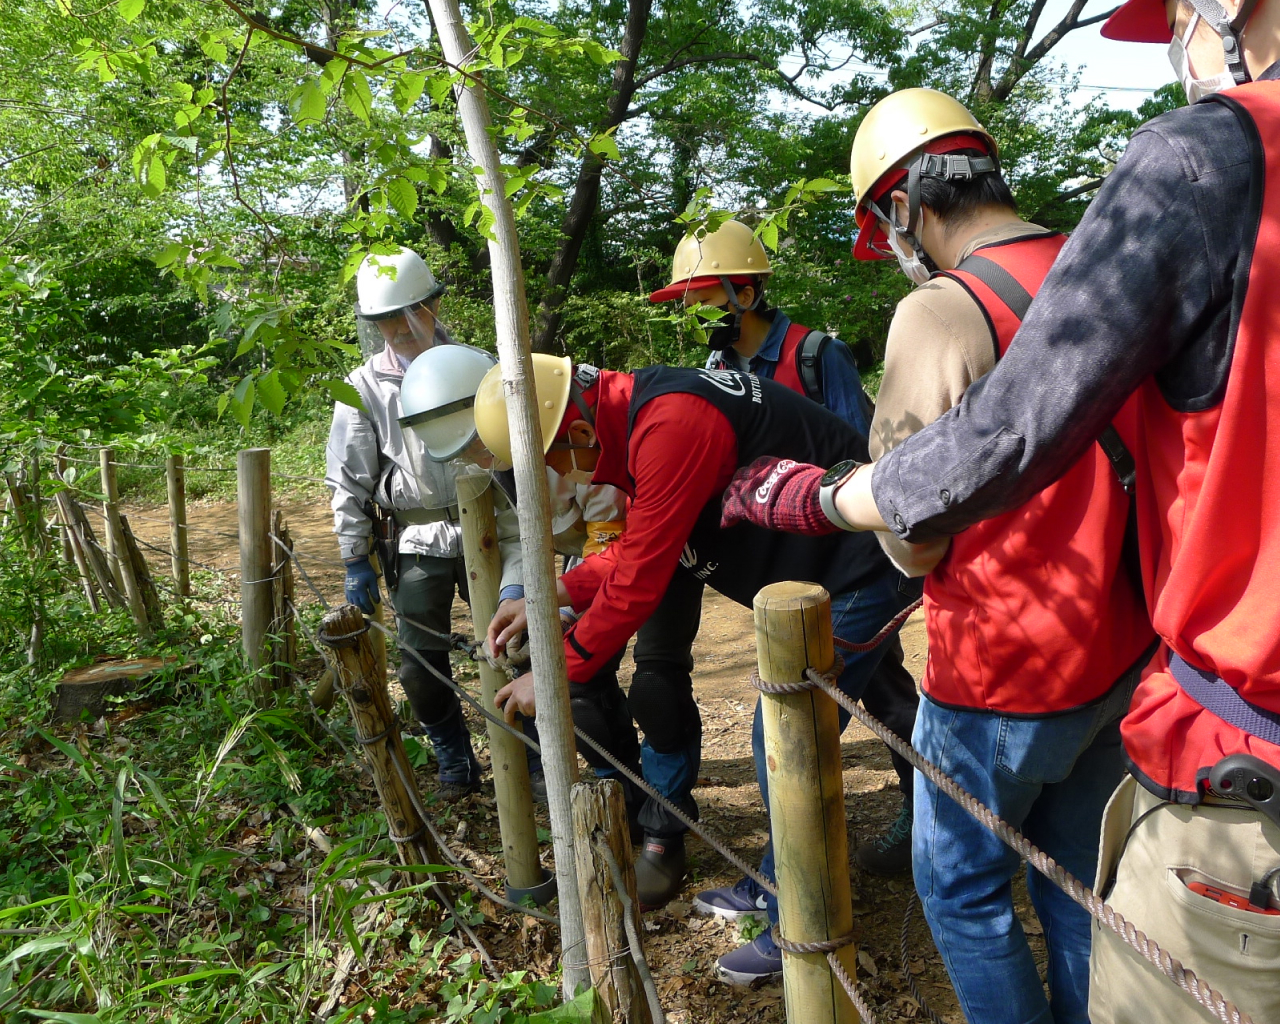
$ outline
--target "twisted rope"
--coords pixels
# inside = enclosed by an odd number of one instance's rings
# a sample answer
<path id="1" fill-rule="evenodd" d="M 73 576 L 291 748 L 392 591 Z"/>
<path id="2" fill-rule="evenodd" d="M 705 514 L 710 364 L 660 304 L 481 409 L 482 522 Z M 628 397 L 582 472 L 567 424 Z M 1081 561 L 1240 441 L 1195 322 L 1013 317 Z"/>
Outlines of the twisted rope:
<path id="1" fill-rule="evenodd" d="M 833 675 L 808 668 L 804 676 L 813 687 L 823 691 L 984 826 L 1086 910 L 1092 917 L 1121 939 L 1224 1024 L 1253 1024 L 1252 1018 L 1207 984 L 1095 894 L 1090 888 L 1029 841 L 1016 829 L 997 815 L 838 689 Z"/>
<path id="2" fill-rule="evenodd" d="M 833 643 L 839 649 L 853 653 L 862 653 L 872 650 L 880 645 L 899 629 L 902 624 L 918 609 L 923 606 L 923 597 L 909 605 L 892 618 L 876 635 L 866 642 L 857 642 L 847 641 L 837 637 L 833 637 Z"/>

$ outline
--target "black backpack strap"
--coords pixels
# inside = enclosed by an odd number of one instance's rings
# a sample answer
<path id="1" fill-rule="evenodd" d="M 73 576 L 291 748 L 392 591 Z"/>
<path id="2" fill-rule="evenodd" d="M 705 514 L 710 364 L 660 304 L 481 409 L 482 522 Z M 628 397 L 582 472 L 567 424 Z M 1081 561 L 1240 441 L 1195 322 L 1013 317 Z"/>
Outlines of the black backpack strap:
<path id="1" fill-rule="evenodd" d="M 1098 438 L 1098 443 L 1108 458 L 1116 475 L 1126 493 L 1132 496 L 1134 492 L 1136 475 L 1136 465 L 1132 454 L 1124 443 L 1114 425 L 1109 424 Z"/>
<path id="2" fill-rule="evenodd" d="M 796 350 L 796 371 L 805 393 L 811 400 L 821 405 L 825 405 L 825 398 L 820 369 L 820 359 L 823 346 L 830 340 L 830 336 L 821 330 L 814 329 L 808 332 Z"/>
<path id="3" fill-rule="evenodd" d="M 986 285 L 1012 311 L 1019 321 L 1023 320 L 1032 302 L 1032 295 L 1006 270 L 994 261 L 974 253 L 961 262 L 955 269 L 971 274 Z"/>

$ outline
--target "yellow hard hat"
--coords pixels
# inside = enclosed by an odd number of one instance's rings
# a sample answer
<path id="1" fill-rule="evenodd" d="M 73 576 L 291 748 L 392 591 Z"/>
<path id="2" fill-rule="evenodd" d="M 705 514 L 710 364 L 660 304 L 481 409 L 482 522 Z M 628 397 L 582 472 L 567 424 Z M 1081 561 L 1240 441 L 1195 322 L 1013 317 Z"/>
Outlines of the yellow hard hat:
<path id="1" fill-rule="evenodd" d="M 532 356 L 534 389 L 545 454 L 554 440 L 568 405 L 572 380 L 572 364 L 569 358 L 534 352 Z M 513 464 L 506 398 L 500 368 L 496 364 L 483 377 L 476 392 L 474 408 L 476 430 L 485 447 L 498 459 L 509 465 Z"/>
<path id="2" fill-rule="evenodd" d="M 878 186 L 885 187 L 888 174 L 907 170 L 926 151 L 940 154 L 950 150 L 964 148 L 986 149 L 990 155 L 990 170 L 998 170 L 998 154 L 995 140 L 963 105 L 947 94 L 929 88 L 912 88 L 895 92 L 881 100 L 868 112 L 858 129 L 851 149 L 850 172 L 855 198 L 855 215 L 860 231 L 853 255 L 862 259 L 880 258 L 883 254 L 869 248 L 878 229 L 876 219 L 868 207 L 878 196 Z M 937 142 L 947 136 L 957 136 L 942 143 Z"/>
<path id="3" fill-rule="evenodd" d="M 713 232 L 700 231 L 682 238 L 675 251 L 670 285 L 651 293 L 650 302 L 659 302 L 682 297 L 687 291 L 722 283 L 722 278 L 737 278 L 769 275 L 773 272 L 765 248 L 749 226 L 729 219 Z M 733 281 L 739 285 L 746 281 Z"/>

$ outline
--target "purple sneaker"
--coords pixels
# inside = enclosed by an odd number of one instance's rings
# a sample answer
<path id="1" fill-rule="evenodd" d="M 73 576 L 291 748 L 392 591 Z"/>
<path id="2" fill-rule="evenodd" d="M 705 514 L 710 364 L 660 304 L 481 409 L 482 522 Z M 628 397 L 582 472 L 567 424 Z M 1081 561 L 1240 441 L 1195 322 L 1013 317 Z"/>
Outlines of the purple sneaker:
<path id="1" fill-rule="evenodd" d="M 694 898 L 694 909 L 697 913 L 713 915 L 729 920 L 736 921 L 751 917 L 763 918 L 766 914 L 766 892 L 751 877 L 745 877 L 733 886 L 703 891 Z"/>
<path id="2" fill-rule="evenodd" d="M 716 973 L 720 979 L 732 985 L 745 986 L 779 977 L 782 972 L 782 953 L 772 939 L 771 931 L 766 930 L 755 939 L 720 957 L 716 964 Z"/>

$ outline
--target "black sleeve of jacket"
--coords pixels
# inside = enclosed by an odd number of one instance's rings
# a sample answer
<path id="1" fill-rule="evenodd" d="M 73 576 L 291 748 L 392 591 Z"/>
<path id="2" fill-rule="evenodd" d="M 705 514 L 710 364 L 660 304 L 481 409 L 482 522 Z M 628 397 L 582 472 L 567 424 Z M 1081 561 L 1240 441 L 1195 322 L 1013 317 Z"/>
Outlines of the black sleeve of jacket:
<path id="1" fill-rule="evenodd" d="M 915 542 L 952 534 L 1017 506 L 1054 481 L 1093 443 L 1126 399 L 1150 374 L 1157 373 L 1164 392 L 1194 392 L 1212 378 L 1221 376 L 1230 357 L 1229 330 L 1233 277 L 1246 232 L 1255 230 L 1248 213 L 1250 147 L 1237 115 L 1221 103 L 1203 103 L 1163 115 L 1139 130 L 1054 265 L 1008 351 L 993 371 L 971 386 L 956 407 L 885 455 L 874 469 L 873 490 L 880 513 L 895 534 Z"/>

